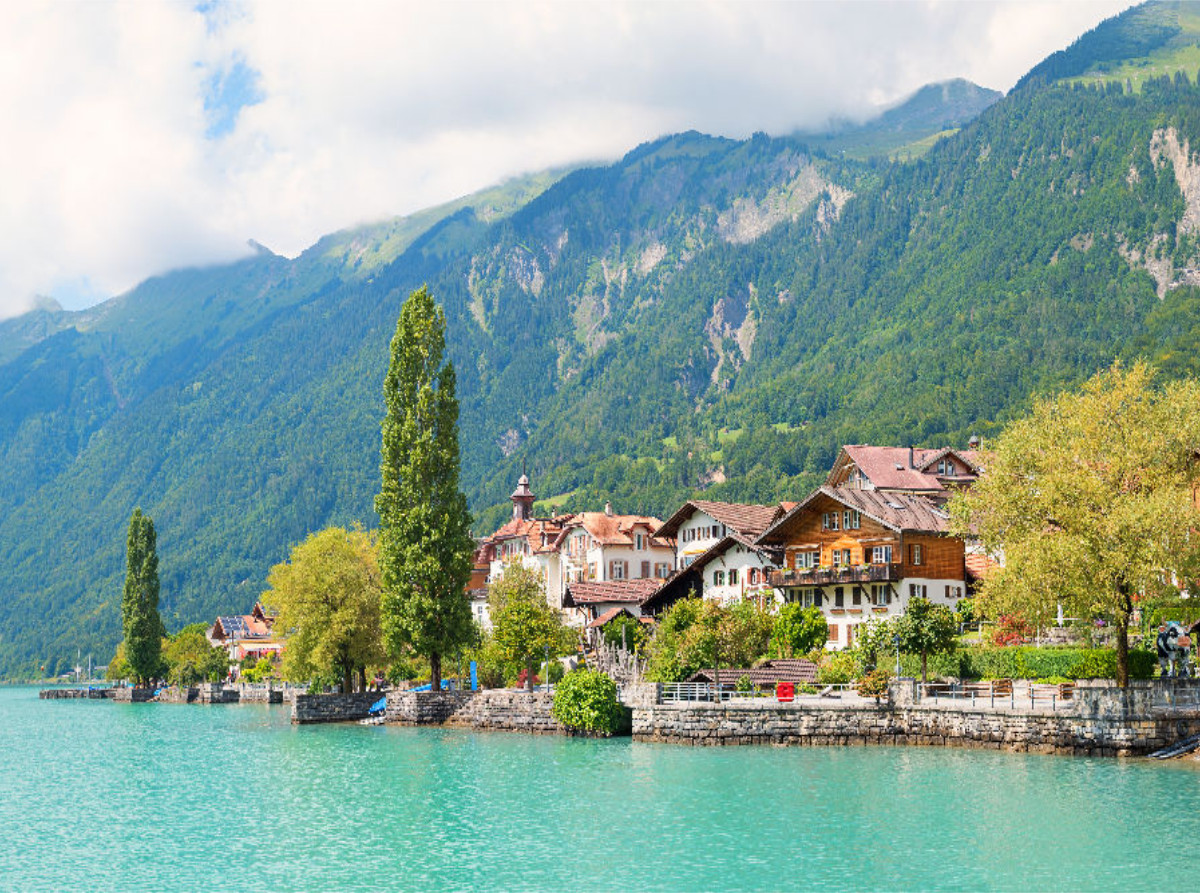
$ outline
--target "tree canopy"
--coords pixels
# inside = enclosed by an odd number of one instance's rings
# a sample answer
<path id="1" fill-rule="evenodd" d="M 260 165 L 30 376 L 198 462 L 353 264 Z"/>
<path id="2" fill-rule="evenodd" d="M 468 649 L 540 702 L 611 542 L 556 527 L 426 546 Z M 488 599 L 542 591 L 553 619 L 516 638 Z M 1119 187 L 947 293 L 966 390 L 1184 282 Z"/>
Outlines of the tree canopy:
<path id="1" fill-rule="evenodd" d="M 288 561 L 272 566 L 268 578 L 269 589 L 262 596 L 263 603 L 276 613 L 276 626 L 288 638 L 283 658 L 283 675 L 297 681 L 341 681 L 346 692 L 352 690 L 354 673 L 362 676 L 368 666 L 382 663 L 384 656 L 380 627 L 381 583 L 375 537 L 359 529 L 328 528 L 313 534 L 291 551 Z"/>
<path id="2" fill-rule="evenodd" d="M 573 652 L 575 644 L 575 635 L 563 625 L 561 615 L 547 604 L 542 575 L 536 571 L 515 563 L 505 568 L 504 575 L 489 586 L 489 611 L 493 626 L 492 636 L 504 660 L 524 663 L 526 670 L 526 688 L 533 690 L 533 662 L 548 652 L 552 658 Z"/>
<path id="3" fill-rule="evenodd" d="M 953 613 L 946 605 L 933 604 L 927 599 L 919 596 L 910 599 L 903 614 L 895 622 L 895 633 L 899 635 L 901 649 L 921 655 L 922 682 L 927 680 L 927 663 L 929 655 L 954 650 L 958 625 Z M 873 654 L 877 657 L 878 649 L 877 641 Z"/>
<path id="4" fill-rule="evenodd" d="M 823 647 L 828 638 L 828 625 L 823 613 L 819 608 L 802 606 L 798 603 L 790 603 L 782 606 L 775 618 L 772 630 L 771 643 L 772 653 L 780 657 L 791 658 L 808 653 L 819 647 Z"/>
<path id="5" fill-rule="evenodd" d="M 429 658 L 433 690 L 440 688 L 442 656 L 473 641 L 476 632 L 465 590 L 470 577 L 474 548 L 466 499 L 459 486 L 458 408 L 454 367 L 445 358 L 445 316 L 424 287 L 412 293 L 402 308 L 391 344 L 391 358 L 384 384 L 386 412 L 382 425 L 381 490 L 374 503 L 380 516 L 380 552 L 383 587 L 383 628 L 388 651 L 397 656 L 406 646 Z"/>
<path id="6" fill-rule="evenodd" d="M 122 616 L 124 636 L 124 657 L 137 683 L 145 683 L 162 674 L 161 641 L 165 633 L 158 609 L 159 591 L 158 558 L 156 548 L 156 533 L 152 519 L 136 508 L 130 520 L 127 538 L 126 572 L 122 601 Z"/>
<path id="7" fill-rule="evenodd" d="M 986 578 L 977 599 L 989 614 L 1017 613 L 1039 623 L 1049 623 L 1060 603 L 1073 616 L 1107 619 L 1117 628 L 1118 685 L 1128 684 L 1128 628 L 1137 595 L 1162 591 L 1171 580 L 1183 583 L 1194 576 L 1199 543 L 1192 532 L 1200 525 L 1194 497 L 1198 474 L 1197 451 L 1200 447 L 1200 385 L 1189 379 L 1158 385 L 1152 367 L 1140 362 L 1128 367 L 1117 364 L 1093 377 L 1081 389 L 1038 402 L 1029 416 L 1007 426 L 981 461 L 986 470 L 976 485 L 951 501 L 953 525 L 960 535 L 977 535 L 987 550 L 1004 556 L 1004 566 Z"/>

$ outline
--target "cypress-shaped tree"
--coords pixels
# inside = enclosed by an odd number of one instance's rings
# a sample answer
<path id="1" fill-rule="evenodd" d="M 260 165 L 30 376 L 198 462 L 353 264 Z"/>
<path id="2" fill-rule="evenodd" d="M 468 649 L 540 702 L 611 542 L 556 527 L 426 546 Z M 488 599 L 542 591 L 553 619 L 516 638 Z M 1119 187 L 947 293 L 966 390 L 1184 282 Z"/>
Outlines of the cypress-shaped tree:
<path id="1" fill-rule="evenodd" d="M 444 359 L 445 317 L 424 287 L 412 293 L 401 309 L 384 386 L 386 413 L 382 424 L 381 489 L 374 504 L 380 517 L 380 566 L 383 585 L 382 626 L 388 652 L 397 658 L 406 646 L 429 659 L 433 690 L 440 689 L 442 657 L 473 640 L 475 631 L 465 590 L 470 578 L 474 545 L 466 499 L 459 487 L 458 407 L 453 366 Z"/>
<path id="2" fill-rule="evenodd" d="M 159 586 L 155 528 L 152 519 L 138 509 L 134 510 L 129 526 L 127 541 L 127 568 L 122 601 L 122 616 L 126 659 L 137 682 L 143 683 L 159 675 L 162 667 L 161 645 L 164 629 L 158 610 Z"/>

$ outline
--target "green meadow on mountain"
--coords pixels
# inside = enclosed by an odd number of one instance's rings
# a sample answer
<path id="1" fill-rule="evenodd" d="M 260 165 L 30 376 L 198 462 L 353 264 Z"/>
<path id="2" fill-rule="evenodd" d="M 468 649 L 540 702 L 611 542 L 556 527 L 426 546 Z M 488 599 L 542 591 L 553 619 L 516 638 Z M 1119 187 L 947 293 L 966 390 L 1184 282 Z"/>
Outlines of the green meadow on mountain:
<path id="1" fill-rule="evenodd" d="M 412 217 L 329 236 L 292 261 L 261 248 L 240 263 L 161 275 L 106 303 L 74 314 L 47 304 L 0 327 L 0 676 L 55 672 L 82 650 L 106 659 L 118 639 L 125 525 L 135 505 L 154 518 L 158 534 L 162 613 L 169 629 L 253 604 L 270 566 L 313 531 L 331 524 L 376 523 L 382 382 L 400 302 L 423 283 L 445 309 L 460 398 L 463 481 L 481 535 L 512 510 L 507 498 L 524 465 L 546 511 L 613 506 L 666 517 L 689 496 L 744 501 L 802 497 L 828 468 L 841 443 L 964 444 L 971 433 L 988 437 L 1040 395 L 1074 385 L 1117 358 L 1149 357 L 1170 375 L 1200 372 L 1200 87 L 1200 14 L 1192 3 L 1154 3 L 1129 10 L 1038 65 L 1003 99 L 963 81 L 928 88 L 876 121 L 824 134 L 734 140 L 684 132 L 640 146 L 616 163 L 533 175 Z"/>

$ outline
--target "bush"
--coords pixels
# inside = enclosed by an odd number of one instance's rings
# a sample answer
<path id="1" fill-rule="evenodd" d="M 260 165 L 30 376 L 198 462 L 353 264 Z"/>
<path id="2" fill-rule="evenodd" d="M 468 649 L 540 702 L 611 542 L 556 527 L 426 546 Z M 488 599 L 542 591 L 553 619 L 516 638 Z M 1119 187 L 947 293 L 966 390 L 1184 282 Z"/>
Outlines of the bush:
<path id="1" fill-rule="evenodd" d="M 566 674 L 555 690 L 551 714 L 555 720 L 570 729 L 611 735 L 619 729 L 622 723 L 624 709 L 617 700 L 617 688 L 615 682 L 601 671 L 586 669 L 577 669 Z"/>
<path id="2" fill-rule="evenodd" d="M 738 679 L 735 686 L 735 691 L 739 693 L 748 693 L 754 691 L 754 685 L 749 675 L 743 674 Z"/>
<path id="3" fill-rule="evenodd" d="M 878 669 L 861 676 L 857 686 L 858 694 L 863 697 L 872 697 L 878 700 L 888 694 L 888 684 L 890 676 L 886 670 Z"/>
<path id="4" fill-rule="evenodd" d="M 828 638 L 827 622 L 820 608 L 802 606 L 798 602 L 783 605 L 774 621 L 770 642 L 770 654 L 774 657 L 790 658 L 823 646 Z"/>
<path id="5" fill-rule="evenodd" d="M 1003 647 L 1021 644 L 1029 640 L 1033 634 L 1033 630 L 1029 623 L 1019 616 L 1006 614 L 1000 616 L 996 628 L 992 634 L 992 644 L 998 647 Z"/>
<path id="6" fill-rule="evenodd" d="M 823 685 L 840 684 L 846 684 L 859 675 L 860 669 L 854 653 L 850 651 L 829 652 L 818 670 L 817 677 L 818 682 Z"/>

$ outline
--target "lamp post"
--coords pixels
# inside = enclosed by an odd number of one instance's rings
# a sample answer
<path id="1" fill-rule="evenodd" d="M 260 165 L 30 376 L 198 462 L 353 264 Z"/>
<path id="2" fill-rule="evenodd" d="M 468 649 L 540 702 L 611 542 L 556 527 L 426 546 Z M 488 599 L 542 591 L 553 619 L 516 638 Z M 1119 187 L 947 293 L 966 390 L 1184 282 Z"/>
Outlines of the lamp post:
<path id="1" fill-rule="evenodd" d="M 899 649 L 900 643 L 900 638 L 898 634 L 893 636 L 896 656 L 895 675 L 898 679 L 901 673 L 900 658 L 900 653 Z"/>

